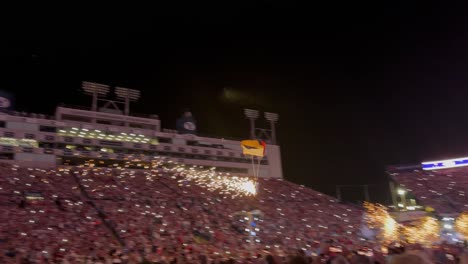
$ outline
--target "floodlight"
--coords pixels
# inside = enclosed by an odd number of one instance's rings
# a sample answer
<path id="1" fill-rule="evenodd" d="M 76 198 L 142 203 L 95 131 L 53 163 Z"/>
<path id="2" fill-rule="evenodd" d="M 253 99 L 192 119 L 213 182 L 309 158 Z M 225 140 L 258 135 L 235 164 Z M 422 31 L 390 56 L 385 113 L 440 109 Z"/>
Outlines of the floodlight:
<path id="1" fill-rule="evenodd" d="M 259 111 L 257 110 L 248 109 L 244 109 L 244 114 L 245 114 L 247 118 L 252 119 L 257 119 L 259 116 Z"/>
<path id="2" fill-rule="evenodd" d="M 82 88 L 86 94 L 93 95 L 95 94 L 100 95 L 106 95 L 108 94 L 110 89 L 108 85 L 91 82 L 82 81 Z"/>
<path id="3" fill-rule="evenodd" d="M 279 117 L 279 115 L 275 113 L 273 113 L 265 112 L 264 115 L 267 120 L 273 122 L 277 122 Z"/>
<path id="4" fill-rule="evenodd" d="M 140 91 L 138 90 L 131 89 L 120 87 L 116 87 L 115 90 L 115 94 L 116 94 L 118 98 L 123 99 L 127 99 L 127 98 L 132 101 L 135 101 L 139 99 L 140 97 Z"/>

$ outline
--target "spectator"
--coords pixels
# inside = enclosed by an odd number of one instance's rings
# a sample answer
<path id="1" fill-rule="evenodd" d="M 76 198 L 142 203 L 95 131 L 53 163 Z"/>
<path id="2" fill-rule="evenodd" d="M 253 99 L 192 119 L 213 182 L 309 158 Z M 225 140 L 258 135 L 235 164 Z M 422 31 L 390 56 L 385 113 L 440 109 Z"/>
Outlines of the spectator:
<path id="1" fill-rule="evenodd" d="M 428 264 L 430 263 L 425 263 L 422 258 L 416 255 L 412 254 L 403 254 L 395 257 L 394 257 L 390 263 L 391 264 L 409 264 L 407 263 L 416 264 Z"/>

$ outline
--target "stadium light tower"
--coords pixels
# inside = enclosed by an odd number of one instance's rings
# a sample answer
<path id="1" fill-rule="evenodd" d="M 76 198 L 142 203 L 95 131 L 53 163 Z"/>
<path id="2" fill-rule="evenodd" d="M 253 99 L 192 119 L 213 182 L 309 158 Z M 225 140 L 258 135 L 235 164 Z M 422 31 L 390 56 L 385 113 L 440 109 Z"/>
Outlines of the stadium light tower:
<path id="1" fill-rule="evenodd" d="M 91 95 L 93 99 L 92 104 L 92 111 L 97 111 L 98 97 L 107 95 L 109 93 L 110 89 L 108 85 L 91 82 L 82 81 L 82 88 L 85 94 Z"/>
<path id="2" fill-rule="evenodd" d="M 279 119 L 279 115 L 276 113 L 265 112 L 264 114 L 266 119 L 270 122 L 271 132 L 271 139 L 273 144 L 276 144 L 276 131 L 275 124 L 278 120 Z"/>
<path id="3" fill-rule="evenodd" d="M 115 93 L 116 95 L 119 99 L 123 99 L 125 102 L 125 115 L 129 115 L 130 109 L 129 111 L 131 101 L 137 101 L 140 97 L 140 91 L 138 90 L 131 89 L 120 87 L 116 87 L 115 89 Z"/>
<path id="4" fill-rule="evenodd" d="M 248 109 L 244 109 L 244 113 L 246 117 L 250 120 L 250 135 L 251 139 L 255 139 L 256 138 L 255 133 L 255 120 L 258 119 L 259 115 L 259 111 L 257 110 Z"/>

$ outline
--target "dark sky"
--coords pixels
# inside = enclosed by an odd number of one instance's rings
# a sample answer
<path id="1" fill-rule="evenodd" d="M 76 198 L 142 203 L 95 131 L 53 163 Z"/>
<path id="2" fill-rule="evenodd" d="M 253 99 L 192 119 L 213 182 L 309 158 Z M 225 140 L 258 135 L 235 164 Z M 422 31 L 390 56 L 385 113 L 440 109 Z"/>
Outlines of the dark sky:
<path id="1" fill-rule="evenodd" d="M 415 163 L 429 159 L 455 157 L 468 154 L 468 103 L 468 32 L 465 6 L 436 5 L 428 2 L 396 1 L 367 3 L 359 1 L 331 2 L 304 6 L 288 1 L 233 1 L 222 4 L 168 1 L 173 3 L 143 7 L 71 7 L 27 12 L 22 9 L 6 10 L 1 19 L 2 36 L 0 45 L 1 89 L 16 93 L 18 110 L 52 113 L 57 103 L 88 105 L 91 99 L 79 94 L 80 81 L 88 80 L 142 90 L 143 98 L 131 108 L 136 112 L 160 114 L 164 128 L 174 128 L 176 118 L 185 107 L 189 107 L 197 119 L 202 133 L 228 137 L 247 137 L 249 123 L 243 118 L 242 109 L 248 107 L 279 113 L 278 136 L 282 147 L 285 178 L 333 194 L 335 184 L 377 184 L 371 190 L 371 198 L 385 202 L 386 180 L 384 169 L 389 164 Z M 357 190 L 348 190 L 346 198 L 352 200 L 361 198 Z M 237 97 L 222 96 L 226 90 Z"/>

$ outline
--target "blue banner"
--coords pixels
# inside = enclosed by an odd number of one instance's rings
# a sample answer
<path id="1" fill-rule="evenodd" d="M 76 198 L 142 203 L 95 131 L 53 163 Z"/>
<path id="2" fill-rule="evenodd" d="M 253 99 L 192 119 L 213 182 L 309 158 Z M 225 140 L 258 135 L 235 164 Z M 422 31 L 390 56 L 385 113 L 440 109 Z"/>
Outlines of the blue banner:
<path id="1" fill-rule="evenodd" d="M 468 157 L 463 157 L 461 158 L 451 159 L 436 161 L 427 162 L 423 162 L 422 165 L 423 170 L 430 170 L 443 169 L 457 167 L 468 166 Z"/>

